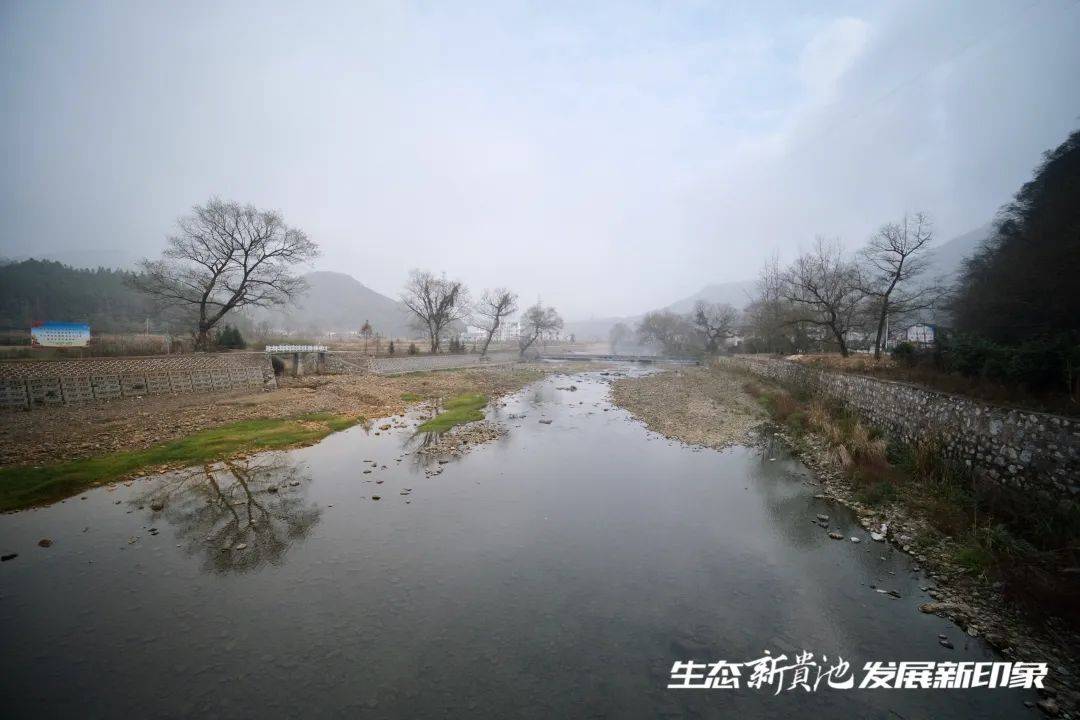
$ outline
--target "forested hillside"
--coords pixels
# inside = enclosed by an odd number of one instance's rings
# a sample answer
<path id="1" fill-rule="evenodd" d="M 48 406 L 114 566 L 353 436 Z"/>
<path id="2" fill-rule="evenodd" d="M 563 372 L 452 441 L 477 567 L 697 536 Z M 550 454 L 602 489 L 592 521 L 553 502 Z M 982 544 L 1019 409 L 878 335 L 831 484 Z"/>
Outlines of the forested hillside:
<path id="1" fill-rule="evenodd" d="M 122 332 L 144 329 L 148 317 L 154 330 L 162 330 L 160 317 L 150 300 L 126 284 L 129 272 L 107 269 L 76 269 L 58 262 L 32 259 L 0 265 L 0 330 L 26 330 L 36 321 L 88 322 L 94 332 Z"/>

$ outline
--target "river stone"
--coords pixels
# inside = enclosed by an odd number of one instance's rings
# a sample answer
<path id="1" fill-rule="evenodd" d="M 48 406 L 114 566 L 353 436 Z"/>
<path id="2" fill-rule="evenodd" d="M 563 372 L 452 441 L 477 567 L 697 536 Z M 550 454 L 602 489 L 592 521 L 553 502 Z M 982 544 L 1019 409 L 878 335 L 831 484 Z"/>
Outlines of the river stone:
<path id="1" fill-rule="evenodd" d="M 159 512 L 163 510 L 164 506 L 163 501 L 159 500 L 155 500 L 150 503 L 150 509 L 155 512 Z"/>
<path id="2" fill-rule="evenodd" d="M 53 542 L 50 538 L 44 538 L 38 541 L 38 546 L 43 548 L 47 548 L 52 546 Z"/>
<path id="3" fill-rule="evenodd" d="M 1036 705 L 1042 712 L 1051 717 L 1057 717 L 1060 713 L 1060 709 L 1055 700 L 1048 698 L 1037 702 Z"/>
<path id="4" fill-rule="evenodd" d="M 835 531 L 829 533 L 829 537 L 835 540 L 841 540 L 844 538 L 843 534 Z"/>
<path id="5" fill-rule="evenodd" d="M 875 532 L 871 532 L 870 535 L 871 539 L 878 542 L 885 542 L 885 536 L 879 533 Z"/>

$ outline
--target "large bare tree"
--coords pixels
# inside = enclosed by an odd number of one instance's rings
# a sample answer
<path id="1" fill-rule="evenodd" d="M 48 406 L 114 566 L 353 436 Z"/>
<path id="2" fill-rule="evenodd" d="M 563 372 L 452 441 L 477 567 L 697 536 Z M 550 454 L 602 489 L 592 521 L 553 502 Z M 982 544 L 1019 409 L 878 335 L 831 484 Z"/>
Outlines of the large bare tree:
<path id="1" fill-rule="evenodd" d="M 503 319 L 517 311 L 517 305 L 518 295 L 504 288 L 498 288 L 493 290 L 485 290 L 475 309 L 475 314 L 480 318 L 478 322 L 486 334 L 481 353 L 481 357 L 485 357 L 493 337 L 501 325 Z"/>
<path id="2" fill-rule="evenodd" d="M 714 353 L 719 350 L 720 343 L 735 336 L 738 313 L 731 305 L 724 303 L 712 303 L 700 300 L 695 303 L 693 315 L 693 322 L 704 338 L 706 352 Z"/>
<path id="3" fill-rule="evenodd" d="M 520 356 L 524 357 L 527 350 L 539 339 L 544 336 L 557 331 L 563 327 L 563 320 L 553 307 L 543 307 L 539 302 L 524 312 L 520 322 L 519 344 Z"/>
<path id="4" fill-rule="evenodd" d="M 876 319 L 875 358 L 880 358 L 883 345 L 885 327 L 890 316 L 909 314 L 932 306 L 942 292 L 934 286 L 913 282 L 926 271 L 927 255 L 934 237 L 931 221 L 924 213 L 917 213 L 910 216 L 906 215 L 900 223 L 889 223 L 882 226 L 861 251 L 865 271 L 863 291 L 870 300 Z"/>
<path id="5" fill-rule="evenodd" d="M 435 276 L 432 272 L 413 269 L 400 299 L 416 317 L 417 324 L 429 334 L 430 350 L 433 354 L 438 352 L 443 335 L 451 324 L 464 318 L 468 310 L 468 299 L 466 287 L 459 281 L 451 281 L 444 276 Z"/>
<path id="6" fill-rule="evenodd" d="M 229 311 L 247 306 L 270 307 L 287 303 L 307 287 L 306 282 L 294 273 L 294 267 L 318 256 L 318 247 L 303 231 L 288 226 L 277 212 L 213 198 L 205 204 L 195 206 L 191 214 L 178 219 L 178 232 L 168 238 L 167 246 L 158 260 L 142 260 L 141 271 L 132 281 L 134 286 L 166 305 L 186 307 L 195 315 L 195 346 L 205 350 L 210 344 L 210 332 Z"/>
<path id="7" fill-rule="evenodd" d="M 784 275 L 782 294 L 799 311 L 793 320 L 826 329 L 837 343 L 842 356 L 848 357 L 847 335 L 856 323 L 859 309 L 864 296 L 857 266 L 844 258 L 842 249 L 838 241 L 831 241 L 818 237 L 811 251 L 798 257 Z"/>

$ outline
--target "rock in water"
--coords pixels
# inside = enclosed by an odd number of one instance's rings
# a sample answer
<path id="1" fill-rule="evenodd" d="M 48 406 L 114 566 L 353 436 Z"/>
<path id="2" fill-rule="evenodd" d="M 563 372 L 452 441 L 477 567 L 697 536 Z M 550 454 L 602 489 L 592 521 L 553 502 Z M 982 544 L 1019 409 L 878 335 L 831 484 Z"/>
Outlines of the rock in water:
<path id="1" fill-rule="evenodd" d="M 829 533 L 829 537 L 835 540 L 841 540 L 845 537 L 843 534 L 835 531 Z"/>
<path id="2" fill-rule="evenodd" d="M 1060 709 L 1057 703 L 1054 699 L 1045 699 L 1037 702 L 1036 705 L 1042 712 L 1051 717 L 1057 717 L 1060 713 Z"/>
<path id="3" fill-rule="evenodd" d="M 155 512 L 159 512 L 163 510 L 164 506 L 163 501 L 159 500 L 155 500 L 150 503 L 150 509 Z"/>
<path id="4" fill-rule="evenodd" d="M 48 538 L 44 538 L 38 541 L 38 547 L 47 548 L 53 546 L 53 541 Z"/>

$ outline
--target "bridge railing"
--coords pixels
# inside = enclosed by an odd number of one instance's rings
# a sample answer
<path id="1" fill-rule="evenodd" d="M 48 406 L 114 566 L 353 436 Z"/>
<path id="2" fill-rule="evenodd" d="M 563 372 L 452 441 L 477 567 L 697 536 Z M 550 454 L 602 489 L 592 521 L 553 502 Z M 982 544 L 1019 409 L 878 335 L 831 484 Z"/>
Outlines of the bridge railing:
<path id="1" fill-rule="evenodd" d="M 264 352 L 269 353 L 286 353 L 309 352 L 326 352 L 328 348 L 322 345 L 267 345 Z"/>

